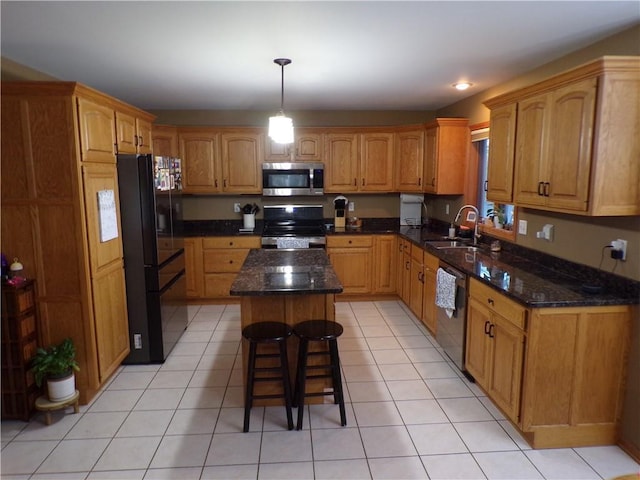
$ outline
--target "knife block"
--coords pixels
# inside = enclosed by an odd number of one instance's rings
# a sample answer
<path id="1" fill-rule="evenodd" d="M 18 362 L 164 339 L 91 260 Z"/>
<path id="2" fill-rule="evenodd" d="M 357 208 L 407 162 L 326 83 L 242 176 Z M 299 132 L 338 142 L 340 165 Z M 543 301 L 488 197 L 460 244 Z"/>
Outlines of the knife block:
<path id="1" fill-rule="evenodd" d="M 343 209 L 337 209 L 335 210 L 334 223 L 334 228 L 339 229 L 337 228 L 342 228 L 344 229 L 346 225 L 345 222 L 345 210 Z"/>

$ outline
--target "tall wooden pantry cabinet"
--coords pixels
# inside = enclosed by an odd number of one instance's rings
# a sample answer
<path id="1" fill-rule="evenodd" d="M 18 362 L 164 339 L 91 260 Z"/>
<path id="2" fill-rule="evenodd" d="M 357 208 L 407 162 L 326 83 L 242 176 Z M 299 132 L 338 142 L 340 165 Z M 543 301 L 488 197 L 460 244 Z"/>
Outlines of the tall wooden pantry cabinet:
<path id="1" fill-rule="evenodd" d="M 25 275 L 36 279 L 38 286 L 37 297 L 39 344 L 45 347 L 69 337 L 75 342 L 80 369 L 76 378 L 82 404 L 89 402 L 130 351 L 129 342 L 116 163 L 117 142 L 116 115 L 123 114 L 150 124 L 154 116 L 80 84 L 72 82 L 3 82 L 1 93 L 1 198 L 2 202 L 1 247 L 5 254 L 19 257 L 25 268 Z M 125 139 L 129 143 L 136 139 Z"/>

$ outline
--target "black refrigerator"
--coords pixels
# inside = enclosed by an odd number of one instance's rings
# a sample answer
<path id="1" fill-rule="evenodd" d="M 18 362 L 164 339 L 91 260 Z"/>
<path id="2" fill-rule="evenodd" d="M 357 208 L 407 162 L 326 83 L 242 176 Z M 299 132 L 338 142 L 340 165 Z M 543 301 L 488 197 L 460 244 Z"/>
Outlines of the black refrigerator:
<path id="1" fill-rule="evenodd" d="M 130 364 L 163 363 L 188 325 L 183 231 L 182 224 L 181 179 L 181 161 L 175 158 L 130 154 L 117 156 L 117 164 L 129 325 L 130 353 L 123 363 Z"/>

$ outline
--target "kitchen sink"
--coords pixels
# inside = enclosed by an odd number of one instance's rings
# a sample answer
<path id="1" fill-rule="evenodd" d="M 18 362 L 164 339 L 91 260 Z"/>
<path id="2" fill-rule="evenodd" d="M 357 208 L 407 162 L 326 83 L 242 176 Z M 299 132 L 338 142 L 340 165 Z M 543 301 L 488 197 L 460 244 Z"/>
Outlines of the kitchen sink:
<path id="1" fill-rule="evenodd" d="M 443 241 L 427 241 L 426 243 L 431 246 L 437 249 L 466 249 L 470 251 L 477 251 L 481 248 L 465 242 L 455 241 L 448 240 L 448 241 L 441 240 Z"/>

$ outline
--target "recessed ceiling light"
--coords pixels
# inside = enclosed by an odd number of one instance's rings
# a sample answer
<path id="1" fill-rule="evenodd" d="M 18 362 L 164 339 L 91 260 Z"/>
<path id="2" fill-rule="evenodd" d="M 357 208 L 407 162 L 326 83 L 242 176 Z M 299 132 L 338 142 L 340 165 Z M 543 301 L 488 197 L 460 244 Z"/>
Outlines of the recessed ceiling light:
<path id="1" fill-rule="evenodd" d="M 472 86 L 472 83 L 466 82 L 458 82 L 452 85 L 458 90 L 465 90 Z"/>

